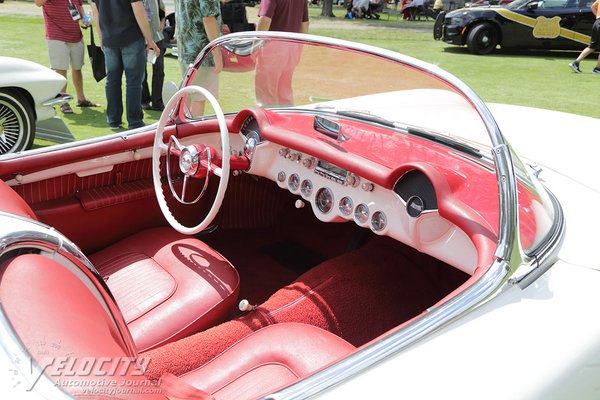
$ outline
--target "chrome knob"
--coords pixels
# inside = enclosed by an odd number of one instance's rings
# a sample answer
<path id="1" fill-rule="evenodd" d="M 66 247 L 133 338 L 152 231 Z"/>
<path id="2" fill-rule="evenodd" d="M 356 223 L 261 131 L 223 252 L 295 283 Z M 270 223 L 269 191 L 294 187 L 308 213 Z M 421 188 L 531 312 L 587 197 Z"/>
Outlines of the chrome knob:
<path id="1" fill-rule="evenodd" d="M 280 148 L 278 152 L 280 156 L 284 157 L 288 157 L 290 150 L 287 148 Z"/>
<path id="2" fill-rule="evenodd" d="M 308 158 L 304 158 L 302 162 L 303 166 L 309 169 L 311 169 L 314 167 L 315 163 L 315 159 L 312 157 Z"/>
<path id="3" fill-rule="evenodd" d="M 369 182 L 366 182 L 362 184 L 361 187 L 363 190 L 369 192 L 374 190 L 374 186 L 373 184 Z"/>
<path id="4" fill-rule="evenodd" d="M 301 153 L 291 153 L 289 157 L 290 160 L 299 163 L 300 161 L 302 156 Z"/>
<path id="5" fill-rule="evenodd" d="M 277 180 L 280 182 L 285 182 L 286 178 L 286 173 L 282 171 L 280 171 L 277 176 Z"/>

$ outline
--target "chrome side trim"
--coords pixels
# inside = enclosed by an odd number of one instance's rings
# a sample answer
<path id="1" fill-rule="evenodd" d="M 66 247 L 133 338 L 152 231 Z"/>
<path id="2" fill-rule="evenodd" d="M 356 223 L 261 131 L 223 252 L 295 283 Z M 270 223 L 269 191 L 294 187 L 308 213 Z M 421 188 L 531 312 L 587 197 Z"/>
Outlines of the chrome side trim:
<path id="1" fill-rule="evenodd" d="M 558 254 L 565 235 L 566 227 L 566 223 L 563 210 L 554 194 L 546 188 L 546 190 L 554 206 L 555 212 L 555 221 L 551 231 L 547 239 L 537 248 L 532 256 L 533 260 L 529 269 L 521 268 L 516 273 L 509 281 L 510 284 L 518 284 L 521 289 L 525 289 L 551 268 L 554 263 L 558 260 Z"/>
<path id="2" fill-rule="evenodd" d="M 60 94 L 53 98 L 48 100 L 41 105 L 46 106 L 52 106 L 61 105 L 65 103 L 69 102 L 73 100 L 73 96 L 66 94 Z"/>

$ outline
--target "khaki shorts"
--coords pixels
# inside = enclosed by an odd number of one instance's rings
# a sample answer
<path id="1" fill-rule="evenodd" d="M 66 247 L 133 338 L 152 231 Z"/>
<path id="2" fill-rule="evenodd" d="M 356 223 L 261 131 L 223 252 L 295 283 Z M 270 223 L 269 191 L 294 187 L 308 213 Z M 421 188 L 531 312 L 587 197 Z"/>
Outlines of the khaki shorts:
<path id="1" fill-rule="evenodd" d="M 55 40 L 47 40 L 48 51 L 51 69 L 56 70 L 68 70 L 70 65 L 73 70 L 81 70 L 84 64 L 84 51 L 85 47 L 83 39 L 80 42 L 72 43 Z"/>
<path id="2" fill-rule="evenodd" d="M 218 78 L 218 74 L 215 74 L 213 67 L 203 67 L 199 67 L 193 80 L 193 85 L 200 86 L 208 90 L 214 97 L 218 99 L 219 82 Z M 204 96 L 200 94 L 193 94 L 189 96 L 190 99 L 195 101 L 206 100 Z M 188 66 L 187 64 L 180 63 L 180 67 L 182 72 L 182 76 L 185 76 Z"/>

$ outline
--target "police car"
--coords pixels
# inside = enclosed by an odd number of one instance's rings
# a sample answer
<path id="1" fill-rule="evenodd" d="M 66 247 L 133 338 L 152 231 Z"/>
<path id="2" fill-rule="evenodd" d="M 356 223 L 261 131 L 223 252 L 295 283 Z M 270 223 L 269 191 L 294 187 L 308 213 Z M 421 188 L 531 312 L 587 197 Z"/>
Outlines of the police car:
<path id="1" fill-rule="evenodd" d="M 447 43 L 457 45 L 466 45 L 472 54 L 488 54 L 493 52 L 498 45 L 505 48 L 580 50 L 589 44 L 592 27 L 595 17 L 591 9 L 592 0 L 516 0 L 505 7 L 491 6 L 458 9 L 447 13 L 443 12 L 436 18 L 433 35 L 436 40 L 442 40 Z"/>

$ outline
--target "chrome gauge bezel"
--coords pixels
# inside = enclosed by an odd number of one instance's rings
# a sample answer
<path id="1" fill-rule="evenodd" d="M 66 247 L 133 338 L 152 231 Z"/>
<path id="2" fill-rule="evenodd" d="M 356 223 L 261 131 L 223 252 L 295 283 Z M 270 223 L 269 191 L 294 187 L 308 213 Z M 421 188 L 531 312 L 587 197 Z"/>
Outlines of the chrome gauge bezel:
<path id="1" fill-rule="evenodd" d="M 333 207 L 334 201 L 334 196 L 332 190 L 326 187 L 320 188 L 317 192 L 315 196 L 315 204 L 317 208 L 321 213 L 326 214 L 330 212 Z"/>
<path id="2" fill-rule="evenodd" d="M 368 223 L 370 215 L 369 207 L 365 204 L 363 203 L 359 203 L 356 207 L 354 211 L 354 217 L 356 222 L 361 225 Z"/>
<path id="3" fill-rule="evenodd" d="M 290 175 L 288 179 L 288 185 L 289 189 L 293 192 L 297 192 L 300 186 L 300 178 L 298 174 L 294 173 L 295 174 Z"/>
<path id="4" fill-rule="evenodd" d="M 353 201 L 350 197 L 346 196 L 340 200 L 338 204 L 338 208 L 340 212 L 343 216 L 349 216 L 353 213 L 354 205 Z"/>
<path id="5" fill-rule="evenodd" d="M 376 211 L 371 217 L 371 227 L 374 232 L 381 232 L 385 230 L 387 226 L 387 218 L 386 214 L 382 211 Z"/>
<path id="6" fill-rule="evenodd" d="M 312 194 L 314 189 L 312 181 L 308 179 L 304 179 L 301 183 L 300 189 L 301 193 L 305 198 L 309 198 Z"/>

